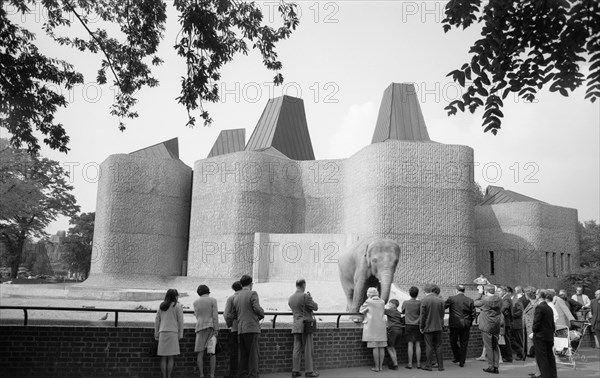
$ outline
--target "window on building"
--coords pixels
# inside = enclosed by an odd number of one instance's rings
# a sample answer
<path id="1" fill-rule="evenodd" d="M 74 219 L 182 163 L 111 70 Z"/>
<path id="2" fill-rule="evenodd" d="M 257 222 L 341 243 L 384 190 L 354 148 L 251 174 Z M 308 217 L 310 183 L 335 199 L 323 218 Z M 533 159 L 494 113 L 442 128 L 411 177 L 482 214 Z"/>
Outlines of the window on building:
<path id="1" fill-rule="evenodd" d="M 567 257 L 567 268 L 568 272 L 571 272 L 571 265 L 572 267 L 571 262 L 572 264 L 571 258 L 571 254 L 568 254 Z"/>
<path id="2" fill-rule="evenodd" d="M 495 275 L 495 266 L 494 255 L 494 251 L 489 251 L 490 265 L 490 273 L 491 275 Z"/>
<path id="3" fill-rule="evenodd" d="M 563 273 L 565 272 L 565 254 L 563 253 L 561 253 L 560 263 L 561 267 L 560 268 L 560 272 Z"/>
<path id="4" fill-rule="evenodd" d="M 552 266 L 553 276 L 556 277 L 557 277 L 557 268 L 556 253 L 553 253 L 552 256 Z"/>
<path id="5" fill-rule="evenodd" d="M 546 273 L 547 277 L 550 277 L 550 253 L 548 252 L 546 252 Z"/>

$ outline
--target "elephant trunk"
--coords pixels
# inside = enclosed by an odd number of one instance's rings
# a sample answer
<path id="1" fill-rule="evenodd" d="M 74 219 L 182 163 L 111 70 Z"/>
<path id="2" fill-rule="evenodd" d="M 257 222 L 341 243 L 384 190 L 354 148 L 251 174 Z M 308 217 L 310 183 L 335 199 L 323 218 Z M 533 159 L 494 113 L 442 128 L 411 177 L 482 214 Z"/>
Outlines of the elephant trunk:
<path id="1" fill-rule="evenodd" d="M 393 280 L 393 271 L 389 270 L 385 270 L 385 271 L 380 272 L 380 277 L 378 277 L 380 284 L 381 289 L 381 293 L 380 298 L 384 300 L 386 302 L 388 301 L 391 289 L 391 285 Z"/>

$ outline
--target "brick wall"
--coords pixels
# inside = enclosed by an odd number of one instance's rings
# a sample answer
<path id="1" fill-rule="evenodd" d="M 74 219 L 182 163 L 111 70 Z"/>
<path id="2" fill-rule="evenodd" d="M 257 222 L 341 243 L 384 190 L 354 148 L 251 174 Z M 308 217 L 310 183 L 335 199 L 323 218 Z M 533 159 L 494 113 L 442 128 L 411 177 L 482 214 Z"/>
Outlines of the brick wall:
<path id="1" fill-rule="evenodd" d="M 147 328 L 41 327 L 1 326 L 0 331 L 0 376 L 7 377 L 142 377 L 160 377 L 159 358 L 147 357 L 147 351 L 152 343 L 153 329 Z M 315 365 L 318 370 L 343 367 L 368 366 L 372 365 L 372 352 L 361 342 L 362 328 L 342 328 L 338 329 L 320 329 L 315 336 Z M 260 373 L 291 372 L 293 338 L 289 329 L 263 329 L 260 339 Z M 180 344 L 182 355 L 176 357 L 175 375 L 179 377 L 197 376 L 194 351 L 194 329 L 186 329 Z M 219 334 L 219 341 L 224 347 L 223 353 L 217 356 L 217 376 L 224 376 L 228 370 L 228 346 L 229 330 L 222 330 Z M 479 329 L 472 327 L 468 358 L 476 357 L 481 353 L 482 345 Z M 443 340 L 444 360 L 452 359 L 446 331 Z M 400 363 L 405 363 L 407 358 L 406 343 L 397 348 Z M 592 339 L 586 334 L 585 345 L 591 345 Z M 426 354 L 423 346 L 423 359 Z"/>

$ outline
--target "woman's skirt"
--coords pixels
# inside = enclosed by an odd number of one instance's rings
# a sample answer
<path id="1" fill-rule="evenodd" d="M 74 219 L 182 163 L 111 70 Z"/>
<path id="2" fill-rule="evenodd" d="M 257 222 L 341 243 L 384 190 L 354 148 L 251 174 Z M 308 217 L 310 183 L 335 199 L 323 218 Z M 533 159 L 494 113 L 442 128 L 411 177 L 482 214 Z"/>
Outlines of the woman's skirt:
<path id="1" fill-rule="evenodd" d="M 420 331 L 419 325 L 406 325 L 405 332 L 405 337 L 407 342 L 415 342 L 419 341 L 419 342 L 423 340 L 423 337 Z"/>
<path id="2" fill-rule="evenodd" d="M 197 352 L 203 352 L 207 347 L 208 342 L 213 333 L 213 328 L 206 328 L 196 332 L 196 335 L 194 351 Z"/>
<path id="3" fill-rule="evenodd" d="M 157 354 L 159 356 L 172 356 L 180 354 L 180 350 L 178 332 L 172 332 L 164 331 L 159 333 L 159 338 Z"/>

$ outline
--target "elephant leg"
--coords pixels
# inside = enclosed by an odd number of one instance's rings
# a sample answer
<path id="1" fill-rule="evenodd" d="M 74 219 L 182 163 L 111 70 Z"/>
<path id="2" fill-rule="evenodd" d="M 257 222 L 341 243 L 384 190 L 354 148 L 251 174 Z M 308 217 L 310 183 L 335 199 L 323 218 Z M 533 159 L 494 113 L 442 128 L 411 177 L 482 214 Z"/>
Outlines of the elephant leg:
<path id="1" fill-rule="evenodd" d="M 346 309 L 349 313 L 351 310 L 353 301 L 354 289 L 353 283 L 347 282 L 347 280 L 342 280 L 342 284 L 343 290 L 345 294 L 347 302 L 347 307 Z"/>
<path id="2" fill-rule="evenodd" d="M 366 288 L 367 281 L 366 277 L 355 277 L 354 288 L 353 298 L 351 312 L 357 312 L 364 301 L 367 287 Z"/>

